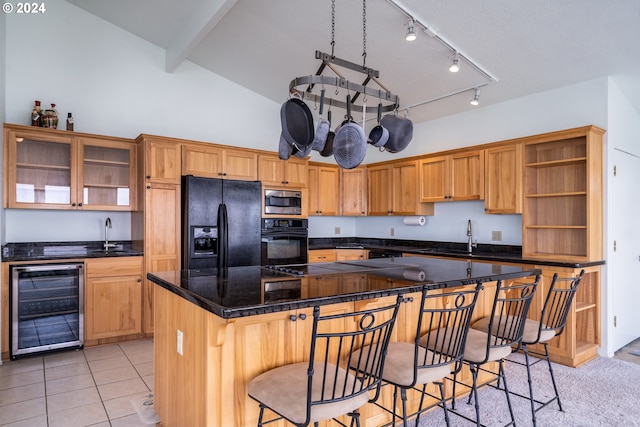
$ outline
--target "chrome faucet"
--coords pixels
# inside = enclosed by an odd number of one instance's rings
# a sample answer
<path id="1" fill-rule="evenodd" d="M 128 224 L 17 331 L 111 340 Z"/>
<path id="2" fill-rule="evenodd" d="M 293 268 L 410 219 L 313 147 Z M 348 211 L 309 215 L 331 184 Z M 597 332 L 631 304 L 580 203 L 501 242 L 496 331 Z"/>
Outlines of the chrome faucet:
<path id="1" fill-rule="evenodd" d="M 471 221 L 469 218 L 467 225 L 467 234 L 468 238 L 467 247 L 467 251 L 468 253 L 472 253 L 472 249 L 477 247 L 477 242 L 472 242 L 472 230 Z"/>
<path id="2" fill-rule="evenodd" d="M 106 220 L 105 225 L 105 241 L 103 245 L 104 250 L 107 251 L 111 248 L 117 247 L 116 246 L 116 244 L 110 243 L 109 244 L 108 235 L 108 229 L 112 228 L 111 218 L 110 220 L 109 216 Z"/>

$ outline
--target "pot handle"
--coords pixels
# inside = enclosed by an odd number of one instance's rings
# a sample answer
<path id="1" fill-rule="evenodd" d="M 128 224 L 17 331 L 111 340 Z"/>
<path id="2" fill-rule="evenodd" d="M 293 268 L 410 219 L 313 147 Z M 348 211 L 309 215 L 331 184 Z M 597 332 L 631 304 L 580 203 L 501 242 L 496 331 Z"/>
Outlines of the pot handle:
<path id="1" fill-rule="evenodd" d="M 351 98 L 349 94 L 348 96 L 347 94 L 346 99 L 347 116 L 346 119 L 347 121 L 351 121 L 352 120 L 351 111 Z"/>
<path id="2" fill-rule="evenodd" d="M 379 103 L 377 111 L 377 122 L 379 125 L 381 121 L 382 109 L 382 103 Z"/>
<path id="3" fill-rule="evenodd" d="M 320 99 L 319 114 L 321 117 L 323 113 L 323 109 L 325 94 L 325 89 L 322 89 L 321 92 Z"/>

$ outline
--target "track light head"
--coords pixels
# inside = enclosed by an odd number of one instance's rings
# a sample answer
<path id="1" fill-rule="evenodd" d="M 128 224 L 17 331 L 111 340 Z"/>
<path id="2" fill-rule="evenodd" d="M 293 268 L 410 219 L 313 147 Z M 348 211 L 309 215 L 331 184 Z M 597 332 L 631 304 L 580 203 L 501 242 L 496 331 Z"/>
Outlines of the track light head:
<path id="1" fill-rule="evenodd" d="M 415 30 L 415 25 L 413 20 L 412 20 L 407 23 L 407 32 L 405 38 L 406 41 L 412 41 L 416 40 L 417 36 Z"/>
<path id="2" fill-rule="evenodd" d="M 475 88 L 474 96 L 473 97 L 470 101 L 470 104 L 474 106 L 480 105 L 479 104 L 479 93 L 480 89 L 479 88 Z"/>
<path id="3" fill-rule="evenodd" d="M 449 71 L 453 73 L 457 73 L 460 69 L 459 60 L 459 56 L 457 52 L 453 55 L 453 56 L 451 64 L 449 68 Z"/>

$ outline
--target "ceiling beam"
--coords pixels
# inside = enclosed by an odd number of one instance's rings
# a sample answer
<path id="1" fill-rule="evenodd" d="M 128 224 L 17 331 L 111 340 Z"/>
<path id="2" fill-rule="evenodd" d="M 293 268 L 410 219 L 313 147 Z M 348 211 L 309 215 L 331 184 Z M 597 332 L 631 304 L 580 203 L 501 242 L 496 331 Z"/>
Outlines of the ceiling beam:
<path id="1" fill-rule="evenodd" d="M 222 19 L 231 8 L 236 4 L 238 0 L 203 0 L 200 4 L 194 11 L 186 25 L 184 25 L 182 29 L 171 41 L 166 49 L 166 56 L 165 71 L 172 74 L 179 66 L 197 47 L 204 39 Z"/>

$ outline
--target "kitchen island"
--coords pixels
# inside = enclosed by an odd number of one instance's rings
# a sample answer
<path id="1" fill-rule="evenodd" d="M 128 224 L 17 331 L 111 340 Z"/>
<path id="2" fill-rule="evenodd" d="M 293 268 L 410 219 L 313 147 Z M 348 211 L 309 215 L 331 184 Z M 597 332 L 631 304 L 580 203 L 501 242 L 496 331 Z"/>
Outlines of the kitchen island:
<path id="1" fill-rule="evenodd" d="M 273 367 L 305 360 L 308 356 L 312 321 L 312 307 L 319 304 L 325 313 L 370 308 L 388 303 L 400 293 L 404 296 L 394 334 L 395 340 L 410 341 L 415 328 L 421 289 L 426 286 L 434 292 L 481 281 L 486 285 L 476 307 L 474 319 L 489 312 L 496 280 L 507 280 L 539 274 L 540 270 L 505 265 L 423 258 L 393 258 L 293 266 L 285 271 L 256 266 L 230 268 L 223 272 L 212 270 L 197 270 L 151 273 L 147 277 L 155 283 L 154 402 L 163 426 L 254 427 L 257 423 L 258 405 L 247 396 L 246 385 L 252 378 Z M 380 426 L 389 420 L 388 415 L 368 404 L 362 411 L 363 425 Z M 384 391 L 381 399 L 391 399 L 390 393 Z"/>

